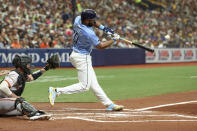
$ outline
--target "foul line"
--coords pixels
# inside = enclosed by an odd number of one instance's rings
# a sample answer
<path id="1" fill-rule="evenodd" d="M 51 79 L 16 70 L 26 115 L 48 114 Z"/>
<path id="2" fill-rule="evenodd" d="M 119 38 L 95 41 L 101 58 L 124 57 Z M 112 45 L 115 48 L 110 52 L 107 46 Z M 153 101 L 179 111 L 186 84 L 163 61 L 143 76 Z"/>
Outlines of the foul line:
<path id="1" fill-rule="evenodd" d="M 91 119 L 80 117 L 56 117 L 49 120 L 56 120 L 61 119 L 59 120 L 66 119 L 72 119 L 83 120 L 91 122 L 95 122 L 106 123 L 113 123 L 111 122 L 116 123 L 122 123 L 125 122 L 123 123 L 128 122 L 136 123 L 139 122 L 197 122 L 197 120 L 135 120 L 127 121 L 129 120 L 125 121 L 107 121 L 99 120 Z"/>
<path id="2" fill-rule="evenodd" d="M 129 115 L 129 113 L 122 114 L 124 113 L 112 113 L 108 114 L 104 113 L 67 113 L 53 114 L 54 115 L 58 116 L 58 115 L 62 116 L 60 115 L 86 115 L 86 117 L 94 117 L 92 116 L 87 116 L 90 115 L 94 115 L 95 119 L 97 117 L 103 117 L 101 116 L 110 117 L 124 117 L 133 116 L 131 117 L 138 116 L 142 116 L 157 117 L 177 117 L 186 118 L 193 119 L 197 119 L 197 116 L 184 115 L 180 114 L 131 114 L 131 111 Z"/>
<path id="3" fill-rule="evenodd" d="M 164 107 L 170 106 L 179 105 L 191 103 L 197 103 L 197 101 L 188 101 L 184 102 L 174 103 L 161 105 L 149 107 L 137 109 L 134 110 L 138 111 L 143 111 L 153 109 Z"/>

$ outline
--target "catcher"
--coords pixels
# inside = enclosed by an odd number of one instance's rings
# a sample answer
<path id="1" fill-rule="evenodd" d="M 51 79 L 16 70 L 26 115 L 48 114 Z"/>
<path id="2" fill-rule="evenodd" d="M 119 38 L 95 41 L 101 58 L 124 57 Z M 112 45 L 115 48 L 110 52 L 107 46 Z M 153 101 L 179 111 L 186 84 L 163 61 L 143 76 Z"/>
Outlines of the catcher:
<path id="1" fill-rule="evenodd" d="M 27 116 L 30 120 L 48 120 L 51 116 L 51 115 L 37 109 L 23 98 L 21 96 L 23 92 L 25 87 L 25 83 L 31 81 L 38 79 L 43 73 L 50 69 L 54 69 L 59 66 L 59 56 L 56 54 L 49 58 L 45 67 L 33 73 L 31 73 L 30 65 L 32 60 L 29 56 L 25 55 L 16 55 L 12 62 L 12 63 L 15 67 L 15 70 L 10 71 L 0 83 L 0 115 L 3 116 L 14 116 L 23 115 Z"/>
<path id="2" fill-rule="evenodd" d="M 2 70 L 4 71 L 0 71 L 0 76 L 9 74 L 11 72 L 8 70 Z"/>

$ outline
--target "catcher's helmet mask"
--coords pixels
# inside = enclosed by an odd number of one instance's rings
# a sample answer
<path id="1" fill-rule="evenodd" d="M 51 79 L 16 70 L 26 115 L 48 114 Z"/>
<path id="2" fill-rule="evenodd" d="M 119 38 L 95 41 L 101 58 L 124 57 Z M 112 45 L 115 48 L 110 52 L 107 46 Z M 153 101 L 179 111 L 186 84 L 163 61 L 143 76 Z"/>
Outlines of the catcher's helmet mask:
<path id="1" fill-rule="evenodd" d="M 16 68 L 20 67 L 24 72 L 26 74 L 30 74 L 31 72 L 29 68 L 26 66 L 29 64 L 31 64 L 32 60 L 29 56 L 25 55 L 16 55 L 13 60 L 12 63 L 15 67 Z"/>
<path id="2" fill-rule="evenodd" d="M 86 19 L 91 20 L 97 20 L 98 19 L 97 15 L 95 11 L 91 9 L 84 9 L 86 10 L 82 11 L 81 16 L 82 21 L 83 20 L 88 20 Z"/>

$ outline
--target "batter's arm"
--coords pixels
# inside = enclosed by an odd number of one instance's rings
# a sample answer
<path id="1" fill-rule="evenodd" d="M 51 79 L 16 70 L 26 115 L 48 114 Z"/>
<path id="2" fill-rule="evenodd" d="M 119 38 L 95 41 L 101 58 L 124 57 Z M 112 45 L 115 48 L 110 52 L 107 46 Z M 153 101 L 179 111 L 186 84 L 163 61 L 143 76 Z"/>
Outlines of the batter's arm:
<path id="1" fill-rule="evenodd" d="M 110 41 L 103 42 L 97 45 L 96 48 L 99 49 L 104 49 L 110 46 L 114 43 L 114 40 L 108 40 Z"/>
<path id="2" fill-rule="evenodd" d="M 101 43 L 96 46 L 97 49 L 104 49 L 110 46 L 114 43 L 118 41 L 119 41 L 120 37 L 118 34 L 113 34 L 112 40 L 111 40 L 104 42 Z"/>
<path id="3" fill-rule="evenodd" d="M 110 28 L 106 26 L 103 26 L 100 22 L 96 21 L 94 25 L 95 27 L 99 29 L 104 31 L 104 32 L 108 34 L 108 33 L 113 34 L 114 34 L 114 31 Z"/>

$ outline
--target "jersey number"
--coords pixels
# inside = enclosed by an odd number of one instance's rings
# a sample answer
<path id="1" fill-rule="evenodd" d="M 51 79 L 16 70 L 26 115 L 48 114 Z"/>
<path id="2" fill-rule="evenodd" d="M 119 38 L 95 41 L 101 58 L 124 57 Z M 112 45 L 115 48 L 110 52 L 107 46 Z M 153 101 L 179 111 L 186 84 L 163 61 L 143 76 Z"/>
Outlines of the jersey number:
<path id="1" fill-rule="evenodd" d="M 75 45 L 76 44 L 77 44 L 79 36 L 78 32 L 74 31 L 73 41 Z"/>

